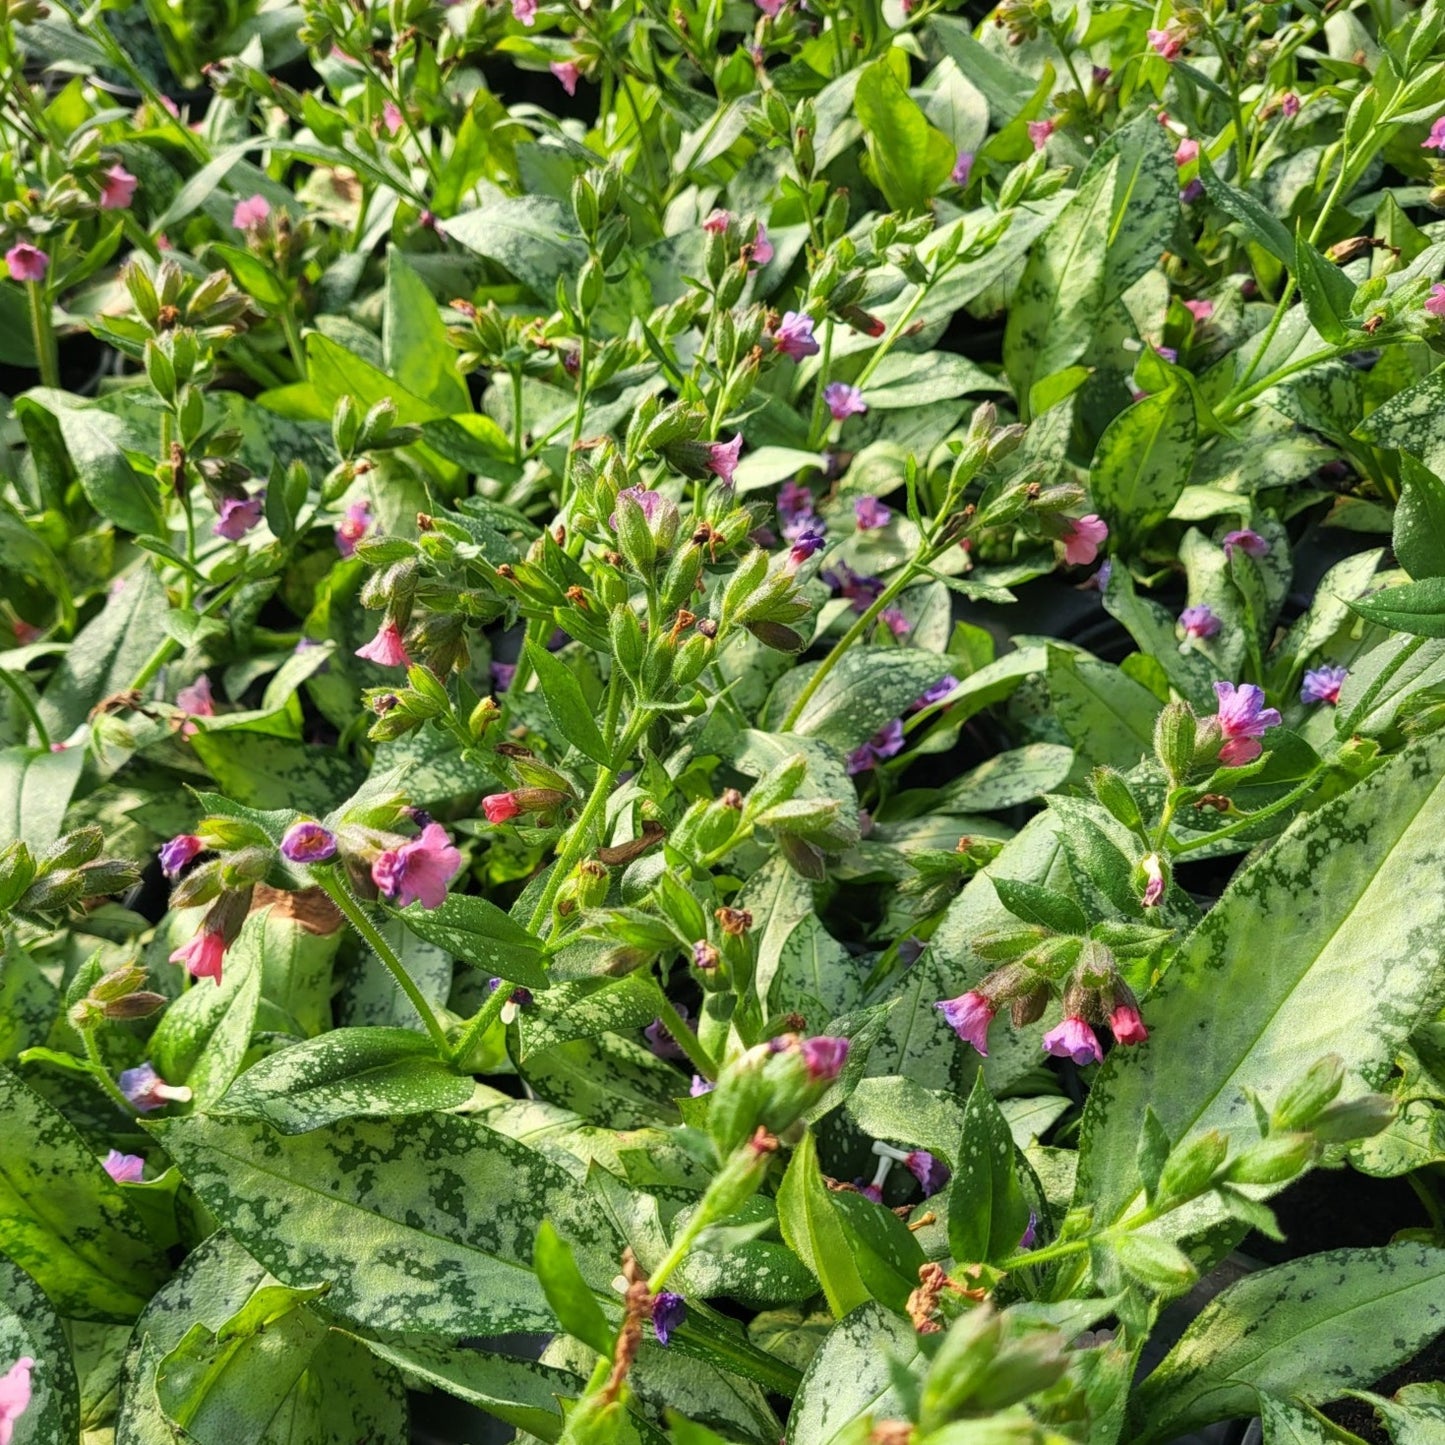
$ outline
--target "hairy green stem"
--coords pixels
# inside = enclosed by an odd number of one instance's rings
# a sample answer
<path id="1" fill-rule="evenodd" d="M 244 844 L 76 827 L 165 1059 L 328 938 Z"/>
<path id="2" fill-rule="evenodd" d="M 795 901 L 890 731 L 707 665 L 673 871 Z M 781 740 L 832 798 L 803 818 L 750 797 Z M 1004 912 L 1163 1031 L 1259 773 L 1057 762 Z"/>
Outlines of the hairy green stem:
<path id="1" fill-rule="evenodd" d="M 35 281 L 26 284 L 33 343 L 42 383 L 46 387 L 57 388 L 60 383 L 57 348 L 51 317 L 51 306 L 45 281 Z"/>
<path id="2" fill-rule="evenodd" d="M 37 735 L 39 748 L 47 750 L 51 747 L 51 739 L 39 712 L 25 684 L 7 668 L 0 668 L 0 680 L 13 694 L 28 718 Z"/>

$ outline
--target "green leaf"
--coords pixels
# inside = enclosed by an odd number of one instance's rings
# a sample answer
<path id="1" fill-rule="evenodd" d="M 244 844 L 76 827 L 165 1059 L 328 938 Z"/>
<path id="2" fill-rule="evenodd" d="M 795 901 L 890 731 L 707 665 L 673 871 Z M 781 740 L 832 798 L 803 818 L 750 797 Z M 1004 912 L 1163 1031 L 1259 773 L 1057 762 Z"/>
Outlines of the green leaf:
<path id="1" fill-rule="evenodd" d="M 997 1263 L 1017 1251 L 1029 1221 L 1029 1209 L 1018 1180 L 1014 1141 L 1008 1125 L 980 1072 L 964 1108 L 963 1133 L 949 1190 L 949 1249 L 958 1263 Z"/>
<path id="2" fill-rule="evenodd" d="M 395 915 L 419 937 L 445 950 L 455 958 L 508 981 L 536 990 L 550 987 L 538 941 L 522 926 L 490 901 L 473 895 L 449 894 L 439 909 L 426 909 L 417 903 Z"/>
<path id="3" fill-rule="evenodd" d="M 159 1072 L 171 1083 L 191 1087 L 197 1105 L 203 1108 L 220 1099 L 238 1075 L 254 1028 L 260 996 L 262 972 L 256 961 L 228 954 L 220 985 L 201 979 L 167 1008 L 151 1039 L 151 1055 Z M 265 920 L 255 915 L 246 926 L 258 930 Z"/>
<path id="4" fill-rule="evenodd" d="M 30 1374 L 31 1399 L 15 1430 L 13 1445 L 48 1445 L 77 1440 L 80 1429 L 80 1409 L 76 1377 L 65 1329 L 45 1295 L 30 1276 L 9 1260 L 0 1256 L 0 1365 L 7 1369 L 22 1356 L 35 1361 Z"/>
<path id="5" fill-rule="evenodd" d="M 788 1423 L 789 1438 L 812 1445 L 832 1445 L 864 1419 L 884 1420 L 904 1417 L 908 1407 L 894 1388 L 895 1373 L 902 1378 L 921 1369 L 919 1338 L 906 1320 L 870 1301 L 834 1327 L 814 1356 L 801 1382 Z"/>
<path id="6" fill-rule="evenodd" d="M 610 1355 L 615 1342 L 616 1334 L 578 1268 L 570 1248 L 548 1219 L 543 1219 L 538 1229 L 534 1249 L 534 1265 L 548 1302 L 564 1330 L 603 1356 Z"/>
<path id="7" fill-rule="evenodd" d="M 98 1158 L 68 1121 L 6 1069 L 0 1069 L 0 1250 L 28 1273 L 60 1313 L 80 1318 L 123 1322 L 134 1318 L 167 1272 L 166 1263 L 120 1188 L 105 1172 Z"/>
<path id="8" fill-rule="evenodd" d="M 1288 230 L 1278 218 L 1250 194 L 1221 180 L 1202 147 L 1198 159 L 1199 175 L 1210 201 L 1240 226 L 1248 239 L 1253 241 L 1285 266 L 1292 269 L 1296 263 L 1295 245 Z"/>
<path id="9" fill-rule="evenodd" d="M 1445 1434 L 1445 1386 L 1438 1382 L 1423 1382 L 1403 1386 L 1391 1400 L 1363 1391 L 1351 1391 L 1352 1396 L 1370 1404 L 1387 1427 L 1394 1445 L 1435 1445 Z"/>
<path id="10" fill-rule="evenodd" d="M 591 1037 L 607 1032 L 623 1032 L 647 1025 L 658 1015 L 659 990 L 646 973 L 633 973 L 618 979 L 588 979 L 555 984 L 518 1017 L 519 1059 L 577 1038 Z"/>
<path id="11" fill-rule="evenodd" d="M 274 315 L 286 309 L 292 302 L 287 286 L 273 268 L 247 250 L 230 244 L 213 243 L 210 250 L 218 258 L 240 287 L 267 312 Z"/>
<path id="12" fill-rule="evenodd" d="M 948 673 L 948 659 L 917 649 L 885 648 L 859 645 L 846 651 L 812 696 L 795 723 L 794 731 L 802 736 L 819 738 L 845 751 L 852 751 L 873 736 L 885 723 L 898 716 L 930 686 Z M 788 676 L 800 677 L 801 668 Z"/>
<path id="13" fill-rule="evenodd" d="M 1264 1445 L 1358 1445 L 1359 1437 L 1335 1425 L 1316 1412 L 1269 1395 L 1259 1395 L 1258 1412 L 1262 1423 Z"/>
<path id="14" fill-rule="evenodd" d="M 122 449 L 92 411 L 62 407 L 54 412 L 63 438 L 86 498 L 101 516 L 123 530 L 140 535 L 166 536 L 156 483 L 135 473 Z"/>
<path id="15" fill-rule="evenodd" d="M 1022 111 L 1034 94 L 1037 85 L 1032 75 L 1014 65 L 1005 56 L 979 43 L 967 22 L 940 14 L 933 19 L 932 27 L 949 56 L 954 60 L 963 76 L 985 96 L 995 130 L 1002 129 Z"/>
<path id="16" fill-rule="evenodd" d="M 1224 1291 L 1197 1316 L 1173 1350 L 1136 1390 L 1130 1414 L 1136 1428 L 1128 1435 L 1140 1445 L 1172 1439 L 1213 1421 L 1253 1413 L 1257 1391 L 1316 1404 L 1335 1398 L 1354 1382 L 1378 1379 L 1413 1356 L 1445 1328 L 1445 1250 L 1418 1244 L 1402 1244 L 1379 1248 L 1334 1250 L 1249 1275 Z"/>
<path id="17" fill-rule="evenodd" d="M 449 413 L 470 413 L 470 395 L 457 367 L 457 353 L 449 339 L 434 297 L 418 273 L 407 263 L 402 252 L 393 246 L 387 256 L 383 341 L 386 371 L 410 392 Z"/>
<path id="18" fill-rule="evenodd" d="M 435 1113 L 395 1124 L 351 1119 L 300 1135 L 281 1135 L 259 1121 L 198 1115 L 154 1124 L 167 1151 L 214 1215 L 278 1278 L 300 1288 L 328 1282 L 327 1309 L 344 1319 L 373 1329 L 475 1335 L 553 1329 L 554 1318 L 530 1266 L 535 1218 L 529 1202 L 545 1198 L 549 1215 L 574 1243 L 585 1278 L 604 1291 L 615 1273 L 620 1243 L 591 1200 L 559 1168 L 532 1150 L 469 1120 Z"/>
<path id="19" fill-rule="evenodd" d="M 1445 638 L 1445 576 L 1436 575 L 1382 590 L 1362 598 L 1348 601 L 1351 610 L 1368 620 L 1394 631 L 1436 639 Z"/>
<path id="20" fill-rule="evenodd" d="M 896 1214 L 858 1193 L 842 1191 L 829 1194 L 829 1201 L 843 1227 L 846 1246 L 869 1296 L 892 1309 L 906 1313 L 908 1299 L 919 1283 L 919 1269 L 927 1262 L 918 1241 Z"/>
<path id="21" fill-rule="evenodd" d="M 783 1239 L 818 1278 L 833 1315 L 839 1320 L 870 1300 L 870 1294 L 859 1273 L 847 1237 L 819 1168 L 814 1135 L 809 1131 L 795 1150 L 777 1194 L 778 1219 Z"/>
<path id="22" fill-rule="evenodd" d="M 594 761 L 610 767 L 612 759 L 597 723 L 594 708 L 586 699 L 575 674 L 561 659 L 529 640 L 527 644 L 527 655 L 538 678 L 548 710 L 562 742 L 569 743 Z"/>
<path id="23" fill-rule="evenodd" d="M 1273 846 L 1237 875 L 1221 899 L 1182 944 L 1145 1011 L 1153 1038 L 1139 1048 L 1113 1051 L 1096 1081 L 1085 1108 L 1077 1199 L 1088 1202 L 1099 1228 L 1124 1217 L 1143 1200 L 1135 1156 L 1146 1110 L 1151 1107 L 1175 1145 L 1215 1127 L 1239 1144 L 1256 1138 L 1256 1124 L 1244 1091 L 1252 1089 L 1267 1101 L 1325 1054 L 1337 1053 L 1346 1065 L 1346 1098 L 1385 1084 L 1398 1048 L 1445 997 L 1445 904 L 1437 886 L 1438 840 L 1445 825 L 1445 738 L 1435 737 L 1410 746 L 1342 796 L 1294 822 Z M 1219 1205 L 1205 1197 L 1152 1227 L 1180 1238 L 1220 1220 Z M 1236 1007 L 1209 1010 L 1208 1000 L 1240 999 Z"/>
<path id="24" fill-rule="evenodd" d="M 1072 771 L 1075 755 L 1071 748 L 1052 743 L 1033 743 L 1020 748 L 999 753 L 938 789 L 929 791 L 930 812 L 970 814 L 1000 811 L 1030 802 L 1062 785 Z"/>
<path id="25" fill-rule="evenodd" d="M 575 277 L 587 255 L 577 231 L 569 208 L 548 196 L 504 197 L 440 223 L 439 229 L 469 251 L 496 262 L 532 290 L 537 297 L 550 303 L 559 277 Z"/>
<path id="26" fill-rule="evenodd" d="M 777 968 L 766 990 L 769 1009 L 779 1014 L 788 1012 L 800 997 L 811 997 L 822 1003 L 830 1016 L 842 1015 L 862 1002 L 864 977 L 845 947 L 830 935 L 816 914 L 809 912 L 793 928 L 779 950 Z"/>
<path id="27" fill-rule="evenodd" d="M 1141 756 L 1152 754 L 1154 721 L 1162 705 L 1153 694 L 1112 665 L 1051 646 L 1049 650 L 1048 683 L 1057 719 L 1073 742 L 1079 756 L 1092 765 L 1112 766 L 1127 772 L 1139 763 Z"/>
<path id="28" fill-rule="evenodd" d="M 80 776 L 86 754 L 80 746 L 57 753 L 26 747 L 0 748 L 0 840 L 23 839 L 35 853 L 48 848 L 60 835 L 65 814 Z"/>
<path id="29" fill-rule="evenodd" d="M 1445 474 L 1445 366 L 1435 370 L 1418 383 L 1394 394 L 1375 409 L 1355 431 L 1355 436 L 1387 448 L 1393 448 L 1410 455 L 1437 476 Z"/>
<path id="30" fill-rule="evenodd" d="M 891 208 L 908 212 L 920 211 L 949 177 L 957 156 L 952 141 L 929 124 L 923 112 L 898 79 L 886 57 L 866 66 L 859 76 L 855 96 L 855 112 L 863 129 L 867 147 L 880 187 Z"/>
<path id="31" fill-rule="evenodd" d="M 1089 925 L 1086 916 L 1076 903 L 1066 895 L 1030 882 L 1009 879 L 1001 876 L 991 880 L 1000 900 L 1012 915 L 1026 922 L 1042 926 L 1057 933 L 1080 937 L 1087 932 Z"/>
<path id="32" fill-rule="evenodd" d="M 1412 578 L 1417 580 L 1445 576 L 1445 482 L 1406 455 L 1401 462 L 1402 492 L 1395 512 L 1392 543 L 1396 557 Z"/>
<path id="33" fill-rule="evenodd" d="M 900 1145 L 908 1145 L 928 1150 L 952 1165 L 956 1158 L 963 1127 L 963 1112 L 951 1097 L 940 1092 L 928 1090 L 909 1079 L 895 1076 L 862 1079 L 847 1102 L 847 1110 L 864 1133 Z"/>
<path id="34" fill-rule="evenodd" d="M 472 1078 L 457 1075 L 437 1058 L 429 1038 L 410 1029 L 350 1027 L 293 1045 L 256 1063 L 237 1079 L 212 1112 L 259 1118 L 286 1134 L 304 1133 L 350 1117 L 389 1118 L 458 1108 L 469 1101 L 476 1089 Z"/>
<path id="35" fill-rule="evenodd" d="M 1090 468 L 1090 495 L 1126 547 L 1137 545 L 1166 519 L 1182 493 L 1193 463 L 1196 440 L 1195 407 L 1186 389 L 1175 387 L 1147 396 L 1125 409 L 1109 423 L 1098 443 Z"/>
<path id="36" fill-rule="evenodd" d="M 1355 287 L 1340 269 L 1317 252 L 1301 233 L 1296 242 L 1295 271 L 1307 317 L 1323 340 L 1333 345 L 1342 345 L 1350 338 L 1351 330 L 1348 320 L 1354 297 Z"/>
<path id="37" fill-rule="evenodd" d="M 363 776 L 359 766 L 336 750 L 325 750 L 282 738 L 236 730 L 206 731 L 203 726 L 190 741 L 197 755 L 222 791 L 245 806 L 262 810 L 294 809 L 323 816 L 357 790 Z"/>

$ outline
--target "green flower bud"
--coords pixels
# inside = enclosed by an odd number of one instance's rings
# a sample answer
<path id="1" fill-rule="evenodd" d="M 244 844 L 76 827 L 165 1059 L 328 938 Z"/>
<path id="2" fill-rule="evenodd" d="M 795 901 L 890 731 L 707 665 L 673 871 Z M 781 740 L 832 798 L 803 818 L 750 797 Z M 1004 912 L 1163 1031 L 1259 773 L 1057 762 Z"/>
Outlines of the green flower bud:
<path id="1" fill-rule="evenodd" d="M 1281 1094 L 1270 1114 L 1270 1131 L 1293 1131 L 1309 1129 L 1319 1115 L 1340 1093 L 1344 1080 L 1344 1061 L 1339 1055 L 1331 1054 L 1319 1060 Z"/>
<path id="2" fill-rule="evenodd" d="M 1227 1156 L 1228 1140 L 1219 1130 L 1210 1130 L 1192 1139 L 1176 1145 L 1170 1154 L 1161 1173 L 1159 1191 L 1162 1197 L 1182 1202 L 1196 1197 L 1210 1187 Z"/>
<path id="3" fill-rule="evenodd" d="M 1185 702 L 1172 702 L 1162 709 L 1156 722 L 1154 740 L 1156 755 L 1162 768 L 1176 786 L 1186 778 L 1194 766 L 1197 728 L 1196 719 L 1192 710 Z"/>
<path id="4" fill-rule="evenodd" d="M 1317 1147 L 1313 1136 L 1305 1133 L 1273 1134 L 1251 1146 L 1231 1162 L 1225 1178 L 1235 1184 L 1282 1184 L 1294 1179 L 1312 1163 Z"/>

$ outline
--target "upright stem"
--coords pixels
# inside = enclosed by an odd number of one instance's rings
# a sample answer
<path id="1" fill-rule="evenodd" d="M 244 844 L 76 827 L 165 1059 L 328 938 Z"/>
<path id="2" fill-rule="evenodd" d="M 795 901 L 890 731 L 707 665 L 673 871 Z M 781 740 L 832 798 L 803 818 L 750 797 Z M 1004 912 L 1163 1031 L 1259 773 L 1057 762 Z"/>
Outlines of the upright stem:
<path id="1" fill-rule="evenodd" d="M 79 1029 L 87 1058 L 92 1067 L 91 1072 L 97 1083 L 107 1095 L 123 1112 L 132 1117 L 137 1113 L 136 1108 L 116 1084 L 102 1058 L 92 1028 Z"/>
<path id="2" fill-rule="evenodd" d="M 432 1007 L 395 953 L 346 886 L 335 874 L 318 870 L 317 876 L 322 889 L 389 970 L 417 1012 L 431 1037 L 442 1060 L 449 1060 L 451 1052 L 446 1034 Z"/>
<path id="3" fill-rule="evenodd" d="M 833 320 L 829 318 L 824 321 L 824 333 L 819 368 L 817 374 L 809 426 L 808 449 L 813 451 L 821 444 L 826 427 L 823 417 L 824 413 L 824 391 L 827 384 L 830 367 L 834 328 Z"/>
<path id="4" fill-rule="evenodd" d="M 0 668 L 0 681 L 13 693 L 36 732 L 40 748 L 48 750 L 51 744 L 51 740 L 40 714 L 28 692 L 27 685 L 18 678 L 8 669 Z"/>
<path id="5" fill-rule="evenodd" d="M 27 288 L 33 343 L 42 383 L 45 387 L 57 388 L 60 383 L 57 348 L 51 318 L 51 305 L 44 281 L 28 282 Z"/>
<path id="6" fill-rule="evenodd" d="M 716 1080 L 718 1072 L 718 1065 L 695 1033 L 658 986 L 658 1006 L 659 1016 L 665 1029 L 687 1056 L 699 1075 L 710 1081 Z"/>

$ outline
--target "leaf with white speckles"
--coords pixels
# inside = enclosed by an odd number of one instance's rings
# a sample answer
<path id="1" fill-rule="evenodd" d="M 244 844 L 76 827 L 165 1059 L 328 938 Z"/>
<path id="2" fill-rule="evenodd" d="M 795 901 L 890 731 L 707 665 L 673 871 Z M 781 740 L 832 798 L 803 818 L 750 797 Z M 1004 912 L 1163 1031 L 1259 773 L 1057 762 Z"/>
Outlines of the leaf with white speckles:
<path id="1" fill-rule="evenodd" d="M 959 1263 L 996 1263 L 1017 1250 L 1029 1221 L 1029 1209 L 1019 1182 L 1013 1136 L 1007 1122 L 979 1074 L 964 1109 L 962 1143 L 958 1146 L 949 1195 L 949 1246 Z"/>
<path id="2" fill-rule="evenodd" d="M 79 1409 L 76 1379 L 65 1331 L 45 1295 L 28 1274 L 6 1259 L 0 1257 L 0 1373 L 23 1356 L 35 1361 L 30 1375 L 31 1403 L 14 1430 L 13 1445 L 43 1445 L 75 1439 L 79 1428 Z"/>
<path id="3" fill-rule="evenodd" d="M 893 1387 L 894 1361 L 907 1373 L 919 1368 L 920 1347 L 910 1323 L 870 1302 L 843 1319 L 826 1338 L 806 1372 L 789 1421 L 789 1437 L 807 1445 L 829 1445 L 858 1420 L 868 1415 L 877 1420 L 901 1418 L 906 1406 Z"/>

